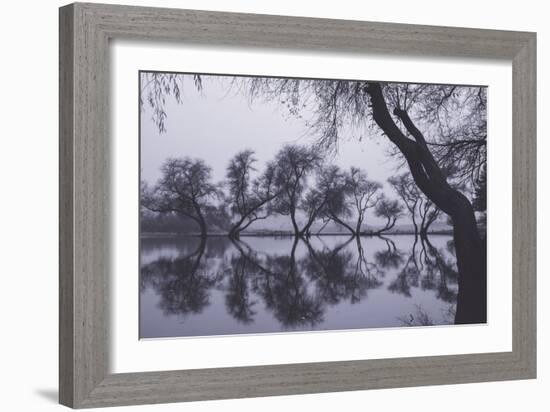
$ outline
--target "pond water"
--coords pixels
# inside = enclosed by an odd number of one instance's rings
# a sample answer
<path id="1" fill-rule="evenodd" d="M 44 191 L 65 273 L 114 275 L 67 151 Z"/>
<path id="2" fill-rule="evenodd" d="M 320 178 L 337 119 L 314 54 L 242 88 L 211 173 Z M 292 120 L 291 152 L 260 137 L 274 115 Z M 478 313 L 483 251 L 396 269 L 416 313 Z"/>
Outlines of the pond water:
<path id="1" fill-rule="evenodd" d="M 244 237 L 238 242 L 225 237 L 210 237 L 204 240 L 197 237 L 163 238 L 141 238 L 140 305 L 140 338 L 147 338 L 290 332 L 294 331 L 331 330 L 453 324 L 458 287 L 456 263 L 451 236 L 431 235 L 428 242 L 416 241 L 413 235 L 393 235 L 395 236 L 350 238 L 345 236 L 312 237 L 307 241 L 290 237 Z"/>

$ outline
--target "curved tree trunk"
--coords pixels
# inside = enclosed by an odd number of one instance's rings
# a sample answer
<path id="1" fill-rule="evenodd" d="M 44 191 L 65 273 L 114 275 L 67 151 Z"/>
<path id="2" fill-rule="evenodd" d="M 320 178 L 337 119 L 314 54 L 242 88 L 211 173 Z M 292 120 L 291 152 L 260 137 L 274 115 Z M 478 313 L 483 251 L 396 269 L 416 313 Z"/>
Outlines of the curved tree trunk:
<path id="1" fill-rule="evenodd" d="M 420 230 L 419 232 L 420 238 L 426 240 L 428 236 L 428 231 L 429 227 L 431 224 L 431 222 L 429 222 L 423 221 L 421 224 Z"/>
<path id="2" fill-rule="evenodd" d="M 413 123 L 406 111 L 397 109 L 393 111 L 401 121 L 414 140 L 409 138 L 403 134 L 390 115 L 379 83 L 369 83 L 366 91 L 371 97 L 373 118 L 377 124 L 387 136 L 397 147 L 404 156 L 415 182 L 418 187 L 434 204 L 451 217 L 453 224 L 453 230 L 459 274 L 459 292 L 458 296 L 455 323 L 485 323 L 487 314 L 486 301 L 486 261 L 485 248 L 479 235 L 473 208 L 469 200 L 461 193 L 450 186 L 430 151 L 422 134 Z"/>
<path id="3" fill-rule="evenodd" d="M 427 239 L 428 235 L 427 237 L 427 229 L 422 229 L 419 234 L 421 239 Z"/>
<path id="4" fill-rule="evenodd" d="M 387 220 L 385 227 L 377 231 L 368 233 L 371 236 L 379 236 L 392 229 L 395 225 L 397 218 L 393 217 L 395 218 L 392 219 L 388 217 Z"/>
<path id="5" fill-rule="evenodd" d="M 250 219 L 247 223 L 243 225 L 243 224 L 247 217 L 243 217 L 236 223 L 231 227 L 228 233 L 228 237 L 235 239 L 240 239 L 240 235 L 242 231 L 243 231 L 251 225 L 256 219 Z"/>
<path id="6" fill-rule="evenodd" d="M 196 214 L 197 220 L 196 220 L 199 226 L 201 234 L 201 238 L 206 238 L 207 236 L 207 227 L 206 222 L 200 208 L 200 206 L 198 203 L 194 203 L 193 205 Z"/>
<path id="7" fill-rule="evenodd" d="M 240 233 L 251 225 L 255 221 L 259 220 L 258 216 L 253 216 L 256 212 L 260 210 L 263 206 L 275 198 L 279 193 L 279 192 L 268 196 L 259 201 L 255 204 L 247 209 L 243 210 L 240 217 L 233 225 L 230 229 L 228 235 L 231 238 L 236 239 L 240 239 Z M 245 222 L 248 218 L 248 221 L 245 225 Z"/>
<path id="8" fill-rule="evenodd" d="M 234 239 L 239 240 L 240 238 L 240 232 L 239 227 L 241 226 L 234 226 L 229 230 L 228 235 L 228 237 Z"/>
<path id="9" fill-rule="evenodd" d="M 233 224 L 228 233 L 229 238 L 238 239 L 240 238 L 240 233 L 242 230 L 241 228 L 246 218 L 246 216 L 241 216 L 241 218 L 234 224 Z"/>
<path id="10" fill-rule="evenodd" d="M 330 218 L 351 232 L 352 237 L 358 236 L 359 234 L 349 225 L 345 222 L 339 218 L 335 214 L 331 214 Z"/>
<path id="11" fill-rule="evenodd" d="M 420 237 L 423 239 L 427 239 L 428 235 L 429 227 L 431 226 L 435 219 L 429 219 L 421 226 L 420 233 Z"/>
<path id="12" fill-rule="evenodd" d="M 291 205 L 290 210 L 290 215 L 295 237 L 299 237 L 300 235 L 300 230 L 296 221 L 295 212 L 296 214 L 295 206 L 293 205 Z"/>
<path id="13" fill-rule="evenodd" d="M 312 211 L 311 212 L 308 218 L 308 220 L 303 228 L 300 232 L 299 236 L 307 238 L 311 237 L 311 228 L 317 217 L 319 213 L 324 206 L 326 201 L 326 199 L 325 199 L 317 205 L 317 207 Z"/>

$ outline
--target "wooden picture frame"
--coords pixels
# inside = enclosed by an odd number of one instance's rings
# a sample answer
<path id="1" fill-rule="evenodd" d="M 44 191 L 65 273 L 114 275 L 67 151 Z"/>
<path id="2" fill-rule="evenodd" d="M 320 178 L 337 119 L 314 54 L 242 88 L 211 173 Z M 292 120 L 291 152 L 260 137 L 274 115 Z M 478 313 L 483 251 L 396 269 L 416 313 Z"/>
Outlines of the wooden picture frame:
<path id="1" fill-rule="evenodd" d="M 59 397 L 62 404 L 76 408 L 297 394 L 382 388 L 536 378 L 536 37 L 534 33 L 261 15 L 76 3 L 60 8 L 60 222 Z M 109 121 L 109 40 L 114 38 L 185 42 L 201 45 L 234 45 L 252 47 L 416 55 L 442 57 L 503 59 L 513 64 L 513 350 L 509 352 L 279 365 L 115 374 L 109 374 L 108 316 L 109 298 L 108 265 Z"/>

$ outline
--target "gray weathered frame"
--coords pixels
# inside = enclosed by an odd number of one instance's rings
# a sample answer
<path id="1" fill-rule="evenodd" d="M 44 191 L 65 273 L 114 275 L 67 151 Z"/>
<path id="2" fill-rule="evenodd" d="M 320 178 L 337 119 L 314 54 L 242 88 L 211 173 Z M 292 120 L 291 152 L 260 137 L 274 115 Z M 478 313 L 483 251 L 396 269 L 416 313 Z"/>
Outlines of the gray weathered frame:
<path id="1" fill-rule="evenodd" d="M 61 403 L 74 408 L 295 394 L 412 386 L 536 378 L 536 33 L 320 19 L 77 3 L 60 8 L 60 296 L 59 395 Z M 320 50 L 453 57 L 495 58 L 511 61 L 513 66 L 513 347 L 512 352 L 262 366 L 119 374 L 109 374 L 108 329 L 108 213 L 109 173 L 108 96 L 109 40 L 114 38 L 177 41 L 206 45 L 210 44 L 303 50 Z"/>

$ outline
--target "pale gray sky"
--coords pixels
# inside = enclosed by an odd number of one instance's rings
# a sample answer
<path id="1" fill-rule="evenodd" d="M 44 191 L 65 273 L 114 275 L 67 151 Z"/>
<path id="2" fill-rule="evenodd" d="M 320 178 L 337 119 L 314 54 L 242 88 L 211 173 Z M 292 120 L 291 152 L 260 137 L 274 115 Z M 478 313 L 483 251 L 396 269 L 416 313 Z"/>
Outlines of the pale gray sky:
<path id="1" fill-rule="evenodd" d="M 214 180 L 219 181 L 225 179 L 225 169 L 230 158 L 239 151 L 248 148 L 255 150 L 259 169 L 286 143 L 310 144 L 315 142 L 315 137 L 307 130 L 306 119 L 299 119 L 290 115 L 284 106 L 278 103 L 257 100 L 250 104 L 244 95 L 235 90 L 227 90 L 231 78 L 220 76 L 203 76 L 203 91 L 199 92 L 193 85 L 190 76 L 186 76 L 182 103 L 178 104 L 174 99 L 169 98 L 166 103 L 166 132 L 160 133 L 152 119 L 152 111 L 146 102 L 141 117 L 141 158 L 142 178 L 150 184 L 154 184 L 160 176 L 159 168 L 167 157 L 182 157 L 187 156 L 201 158 L 212 167 Z M 383 183 L 394 173 L 396 161 L 388 157 L 385 153 L 389 146 L 385 139 L 375 137 L 359 140 L 350 135 L 344 136 L 338 152 L 331 161 L 346 169 L 353 165 L 367 170 L 370 177 Z"/>
<path id="2" fill-rule="evenodd" d="M 141 178 L 153 186 L 160 177 L 160 167 L 167 158 L 188 157 L 203 159 L 212 169 L 214 182 L 224 181 L 228 160 L 239 151 L 246 149 L 255 150 L 257 160 L 256 167 L 260 173 L 266 162 L 274 158 L 277 151 L 286 143 L 315 144 L 315 136 L 307 129 L 307 118 L 298 118 L 289 114 L 285 106 L 279 103 L 256 100 L 250 103 L 244 94 L 234 89 L 230 89 L 231 76 L 202 76 L 203 88 L 201 93 L 193 84 L 192 75 L 186 75 L 182 100 L 179 104 L 172 97 L 166 100 L 165 111 L 167 115 L 165 123 L 166 131 L 161 133 L 152 118 L 152 111 L 146 100 L 141 115 Z M 395 174 L 398 160 L 387 155 L 391 143 L 378 135 L 360 137 L 360 131 L 341 136 L 338 152 L 329 160 L 345 169 L 355 166 L 366 170 L 370 178 L 384 185 L 386 194 L 391 198 L 398 198 L 385 181 Z M 263 224 L 284 226 L 289 220 L 273 218 Z M 372 224 L 380 223 L 381 219 L 374 217 L 373 210 L 368 210 L 366 220 Z M 312 108 L 304 107 L 304 113 L 311 113 Z M 397 223 L 408 223 L 408 218 Z"/>

